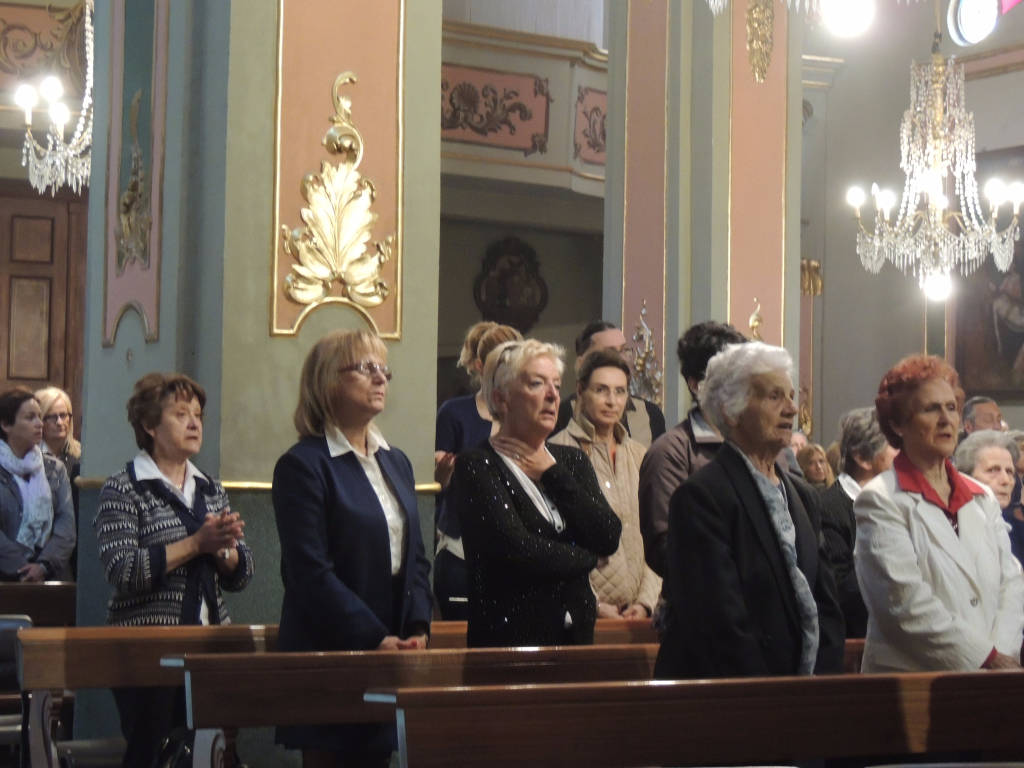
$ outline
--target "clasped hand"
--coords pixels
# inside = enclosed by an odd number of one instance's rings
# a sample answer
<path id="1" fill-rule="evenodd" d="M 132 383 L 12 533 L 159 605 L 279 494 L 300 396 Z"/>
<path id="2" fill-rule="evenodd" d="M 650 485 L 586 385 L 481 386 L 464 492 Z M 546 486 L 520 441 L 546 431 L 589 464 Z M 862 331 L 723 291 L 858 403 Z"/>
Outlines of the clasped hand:
<path id="1" fill-rule="evenodd" d="M 238 513 L 231 512 L 227 506 L 219 513 L 208 514 L 199 530 L 195 534 L 198 547 L 200 553 L 216 555 L 224 550 L 233 550 L 242 538 L 245 523 L 241 519 Z"/>

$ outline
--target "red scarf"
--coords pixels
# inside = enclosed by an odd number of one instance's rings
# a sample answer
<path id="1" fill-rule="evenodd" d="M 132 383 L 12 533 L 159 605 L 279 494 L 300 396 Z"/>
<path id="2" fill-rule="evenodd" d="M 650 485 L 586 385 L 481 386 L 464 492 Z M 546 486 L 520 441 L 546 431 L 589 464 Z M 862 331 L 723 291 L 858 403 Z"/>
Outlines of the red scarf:
<path id="1" fill-rule="evenodd" d="M 921 472 L 902 451 L 894 459 L 893 465 L 899 487 L 905 491 L 921 494 L 925 500 L 942 510 L 956 531 L 958 531 L 957 514 L 960 508 L 971 502 L 976 495 L 984 495 L 985 491 L 975 482 L 957 471 L 949 459 L 945 459 L 945 467 L 952 491 L 948 503 L 940 498 L 938 494 Z"/>

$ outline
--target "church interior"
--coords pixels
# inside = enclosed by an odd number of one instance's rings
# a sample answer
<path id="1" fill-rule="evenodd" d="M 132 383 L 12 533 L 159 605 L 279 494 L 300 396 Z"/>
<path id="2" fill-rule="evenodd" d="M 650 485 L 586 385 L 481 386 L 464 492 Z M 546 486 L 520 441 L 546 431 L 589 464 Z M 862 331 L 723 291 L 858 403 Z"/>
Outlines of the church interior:
<path id="1" fill-rule="evenodd" d="M 994 31 L 968 44 L 972 0 L 375 0 L 12 0 L 0 2 L 0 349 L 2 388 L 58 386 L 71 394 L 74 434 L 80 437 L 76 624 L 103 626 L 109 595 L 93 526 L 104 481 L 138 453 L 124 407 L 138 378 L 151 371 L 182 372 L 201 383 L 207 393 L 198 466 L 221 482 L 245 520 L 256 569 L 247 590 L 225 596 L 234 624 L 273 625 L 281 617 L 281 549 L 270 494 L 275 462 L 295 439 L 293 416 L 303 360 L 317 338 L 336 329 L 373 331 L 384 340 L 393 377 L 387 409 L 374 423 L 412 462 L 424 542 L 434 541 L 434 419 L 441 402 L 471 390 L 456 364 L 467 327 L 491 319 L 566 349 L 563 393 L 574 390 L 573 343 L 584 324 L 603 317 L 622 329 L 641 363 L 635 382 L 674 426 L 693 405 L 675 353 L 677 338 L 694 323 L 715 319 L 791 353 L 801 430 L 824 447 L 837 438 L 840 415 L 873 403 L 881 376 L 905 354 L 943 356 L 959 373 L 967 395 L 992 395 L 1011 429 L 1024 429 L 1024 253 L 1018 236 L 1004 268 L 987 255 L 966 274 L 955 265 L 950 297 L 936 302 L 923 291 L 924 273 L 897 267 L 900 256 L 886 251 L 870 271 L 863 262 L 878 245 L 876 196 L 854 215 L 848 188 L 896 190 L 885 211 L 897 207 L 907 170 L 901 167 L 901 122 L 910 106 L 912 64 L 939 59 L 962 64 L 978 190 L 997 175 L 1008 183 L 1011 201 L 993 220 L 998 231 L 1010 227 L 1014 183 L 1024 180 L 1024 3 L 1000 0 Z M 47 113 L 15 102 L 17 86 L 58 74 L 71 108 L 60 143 L 72 144 L 87 112 L 86 170 L 32 184 L 25 153 L 46 154 Z M 75 738 L 116 736 L 117 714 L 107 691 L 87 690 L 74 697 Z M 238 752 L 249 766 L 299 765 L 263 728 L 242 731 Z M 873 7 L 874 21 L 856 35 L 854 17 L 827 24 L 828 5 Z"/>

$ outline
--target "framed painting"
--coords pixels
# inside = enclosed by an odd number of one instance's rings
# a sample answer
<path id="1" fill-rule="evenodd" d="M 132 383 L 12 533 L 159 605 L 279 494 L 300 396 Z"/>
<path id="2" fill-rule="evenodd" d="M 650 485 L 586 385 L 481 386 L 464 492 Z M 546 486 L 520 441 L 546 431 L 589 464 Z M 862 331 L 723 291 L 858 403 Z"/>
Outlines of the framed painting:
<path id="1" fill-rule="evenodd" d="M 998 270 L 990 256 L 974 274 L 957 280 L 955 299 L 950 305 L 947 326 L 954 334 L 950 341 L 954 353 L 952 362 L 960 374 L 962 386 L 969 396 L 980 394 L 992 396 L 1001 402 L 1024 402 L 1024 238 L 1015 242 L 1013 261 L 1007 273 Z M 978 153 L 976 179 L 981 190 L 992 177 L 1024 180 L 1024 146 Z M 1004 227 L 1009 223 L 1005 205 L 998 223 Z M 987 200 L 982 206 L 987 214 Z"/>

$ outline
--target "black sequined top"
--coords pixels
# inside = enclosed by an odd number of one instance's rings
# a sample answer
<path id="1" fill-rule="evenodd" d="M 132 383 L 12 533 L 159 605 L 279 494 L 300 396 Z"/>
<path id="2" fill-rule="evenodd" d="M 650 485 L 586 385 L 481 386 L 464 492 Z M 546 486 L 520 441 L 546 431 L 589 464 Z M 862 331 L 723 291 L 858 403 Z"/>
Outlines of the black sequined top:
<path id="1" fill-rule="evenodd" d="M 557 508 L 567 526 L 560 532 L 540 513 L 510 470 L 488 443 L 458 456 L 449 492 L 452 506 L 460 518 L 470 583 L 468 637 L 469 647 L 496 646 L 591 644 L 597 607 L 588 576 L 600 557 L 611 556 L 617 547 L 622 525 L 603 496 L 591 464 L 578 448 L 548 444 L 556 463 L 543 474 L 538 485 Z"/>

